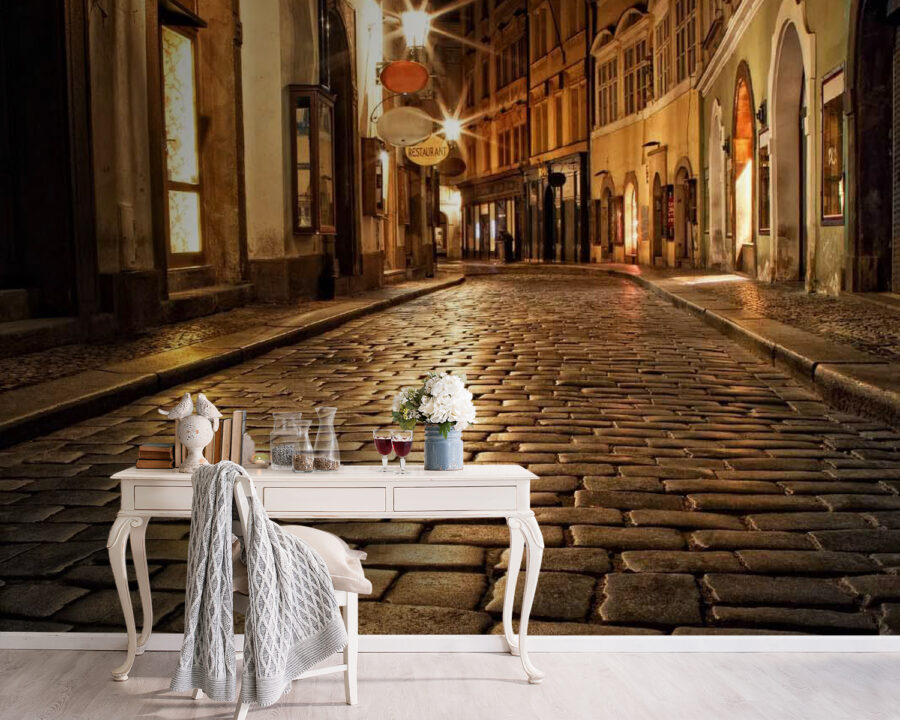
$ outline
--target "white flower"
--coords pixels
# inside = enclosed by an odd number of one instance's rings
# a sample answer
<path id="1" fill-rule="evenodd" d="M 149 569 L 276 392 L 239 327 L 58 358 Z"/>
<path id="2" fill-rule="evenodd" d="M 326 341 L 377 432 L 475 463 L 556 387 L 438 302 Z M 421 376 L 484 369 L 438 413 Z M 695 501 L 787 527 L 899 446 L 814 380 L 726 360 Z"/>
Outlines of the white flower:
<path id="1" fill-rule="evenodd" d="M 463 378 L 447 373 L 432 373 L 426 380 L 424 386 L 425 392 L 419 405 L 418 412 L 423 417 L 425 422 L 436 424 L 453 423 L 457 429 L 462 430 L 474 421 L 476 412 L 472 401 L 472 393 L 465 389 Z"/>

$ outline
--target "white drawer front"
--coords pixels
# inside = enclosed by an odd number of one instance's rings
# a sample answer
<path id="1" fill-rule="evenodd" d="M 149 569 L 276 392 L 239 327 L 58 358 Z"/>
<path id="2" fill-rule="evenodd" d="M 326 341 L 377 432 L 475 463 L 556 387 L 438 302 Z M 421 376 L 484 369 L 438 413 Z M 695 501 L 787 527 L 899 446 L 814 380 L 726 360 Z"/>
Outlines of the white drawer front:
<path id="1" fill-rule="evenodd" d="M 493 511 L 516 510 L 516 486 L 464 486 L 460 487 L 394 487 L 394 510 L 399 512 L 410 511 Z"/>
<path id="2" fill-rule="evenodd" d="M 386 510 L 386 489 L 382 487 L 264 487 L 263 498 L 264 507 L 270 512 L 280 511 L 299 512 L 311 511 L 320 512 L 332 511 L 337 512 L 382 512 Z"/>
<path id="3" fill-rule="evenodd" d="M 145 486 L 135 485 L 134 490 L 134 500 L 135 510 L 183 510 L 190 511 L 192 502 L 192 488 L 183 486 Z"/>

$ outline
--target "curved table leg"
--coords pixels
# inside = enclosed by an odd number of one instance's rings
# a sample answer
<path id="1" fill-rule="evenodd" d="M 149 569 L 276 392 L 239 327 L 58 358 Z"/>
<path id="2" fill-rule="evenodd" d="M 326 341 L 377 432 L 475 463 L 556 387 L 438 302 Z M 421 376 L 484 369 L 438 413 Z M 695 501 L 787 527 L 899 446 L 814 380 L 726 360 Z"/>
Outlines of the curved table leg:
<path id="1" fill-rule="evenodd" d="M 152 597 L 150 588 L 145 539 L 148 523 L 144 517 L 139 526 L 133 526 L 130 533 L 131 550 L 140 597 L 143 617 L 143 629 L 137 640 L 136 654 L 141 656 L 152 632 L 153 618 Z"/>
<path id="2" fill-rule="evenodd" d="M 502 618 L 505 638 L 511 654 L 515 656 L 519 656 L 519 642 L 513 627 L 513 613 L 515 593 L 521 562 L 525 540 L 521 531 L 512 518 L 507 518 L 510 531 L 510 547 L 506 587 L 504 595 L 503 614 Z"/>
<path id="3" fill-rule="evenodd" d="M 510 528 L 517 525 L 523 536 L 527 550 L 525 583 L 521 611 L 519 631 L 519 652 L 524 669 L 528 676 L 529 683 L 538 684 L 543 680 L 544 674 L 531 663 L 527 648 L 527 635 L 529 618 L 534 598 L 543 554 L 544 544 L 542 535 L 533 514 L 529 512 L 509 519 Z"/>
<path id="4" fill-rule="evenodd" d="M 130 596 L 127 573 L 126 552 L 131 530 L 145 524 L 144 517 L 129 515 L 118 515 L 111 528 L 107 544 L 110 563 L 124 617 L 128 639 L 125 662 L 111 672 L 115 681 L 126 681 L 134 661 L 137 647 L 137 635 L 134 614 Z"/>

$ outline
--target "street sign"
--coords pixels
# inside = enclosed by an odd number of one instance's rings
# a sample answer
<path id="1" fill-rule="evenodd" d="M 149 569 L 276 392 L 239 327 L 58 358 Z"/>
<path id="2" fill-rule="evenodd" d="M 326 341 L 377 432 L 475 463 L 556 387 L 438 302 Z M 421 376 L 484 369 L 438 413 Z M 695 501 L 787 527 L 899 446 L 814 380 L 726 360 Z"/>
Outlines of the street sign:
<path id="1" fill-rule="evenodd" d="M 440 163 L 447 158 L 450 152 L 450 147 L 445 139 L 437 135 L 432 135 L 420 143 L 405 148 L 406 157 L 413 162 L 422 166 L 432 166 Z"/>

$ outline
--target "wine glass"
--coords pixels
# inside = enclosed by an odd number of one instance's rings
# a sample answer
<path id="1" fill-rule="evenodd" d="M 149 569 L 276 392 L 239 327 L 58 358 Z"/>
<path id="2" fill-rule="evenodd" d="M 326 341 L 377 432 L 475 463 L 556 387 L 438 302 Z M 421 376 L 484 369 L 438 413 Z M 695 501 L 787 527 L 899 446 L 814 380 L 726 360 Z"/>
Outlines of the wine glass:
<path id="1" fill-rule="evenodd" d="M 382 472 L 387 472 L 388 458 L 392 451 L 392 431 L 389 429 L 375 429 L 373 432 L 373 438 L 376 449 L 381 456 L 382 464 Z"/>
<path id="2" fill-rule="evenodd" d="M 396 430 L 392 432 L 392 446 L 395 453 L 400 460 L 400 474 L 405 474 L 405 459 L 411 450 L 413 439 L 413 430 Z"/>

